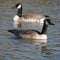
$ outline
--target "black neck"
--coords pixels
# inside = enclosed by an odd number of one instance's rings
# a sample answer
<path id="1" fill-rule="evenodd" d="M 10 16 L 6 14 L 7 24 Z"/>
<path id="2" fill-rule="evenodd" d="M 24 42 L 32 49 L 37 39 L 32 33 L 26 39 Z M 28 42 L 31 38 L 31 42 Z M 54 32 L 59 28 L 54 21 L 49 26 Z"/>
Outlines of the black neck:
<path id="1" fill-rule="evenodd" d="M 20 18 L 22 16 L 22 5 L 20 9 L 18 9 L 18 12 L 17 14 Z"/>
<path id="2" fill-rule="evenodd" d="M 37 32 L 39 34 L 46 34 L 48 25 L 47 26 L 46 21 L 44 21 L 44 26 L 43 24 L 42 32 L 40 32 L 36 30 L 31 30 Z"/>
<path id="3" fill-rule="evenodd" d="M 47 26 L 46 21 L 44 21 L 44 23 L 42 31 L 40 34 L 46 34 L 48 25 Z"/>

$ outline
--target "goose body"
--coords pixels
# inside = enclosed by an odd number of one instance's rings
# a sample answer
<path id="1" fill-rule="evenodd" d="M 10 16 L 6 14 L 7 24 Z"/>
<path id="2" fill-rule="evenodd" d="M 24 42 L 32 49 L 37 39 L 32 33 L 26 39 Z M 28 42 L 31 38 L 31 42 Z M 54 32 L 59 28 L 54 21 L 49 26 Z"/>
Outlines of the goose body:
<path id="1" fill-rule="evenodd" d="M 38 34 L 40 33 L 34 30 L 19 30 L 13 29 L 11 30 L 7 30 L 12 33 L 13 33 L 16 37 L 26 39 L 47 39 L 47 35 L 45 34 Z"/>
<path id="2" fill-rule="evenodd" d="M 35 17 L 34 19 L 30 18 L 27 19 L 27 18 L 22 17 L 20 18 L 16 21 L 15 19 L 14 24 L 15 22 L 14 26 L 16 29 L 20 29 L 25 30 L 30 29 L 37 30 L 41 32 L 45 18 L 41 18 L 39 21 L 39 19 Z M 30 14 L 29 13 L 29 15 L 30 15 Z M 19 20 L 20 19 L 22 20 Z"/>
<path id="3" fill-rule="evenodd" d="M 19 3 L 14 6 L 18 9 L 17 15 L 14 16 L 13 20 L 14 22 L 13 27 L 17 29 L 21 29 L 25 30 L 30 29 L 37 30 L 41 32 L 43 25 L 44 21 L 43 20 L 47 19 L 49 16 L 44 15 L 40 14 L 22 14 L 22 4 Z M 38 26 L 38 28 L 35 27 Z"/>

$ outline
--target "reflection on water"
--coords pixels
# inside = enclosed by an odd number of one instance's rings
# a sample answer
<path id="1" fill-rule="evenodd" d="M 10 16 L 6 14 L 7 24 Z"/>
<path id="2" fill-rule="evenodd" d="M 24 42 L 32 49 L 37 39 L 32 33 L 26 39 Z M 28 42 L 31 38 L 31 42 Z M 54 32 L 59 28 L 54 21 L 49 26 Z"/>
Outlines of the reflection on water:
<path id="1" fill-rule="evenodd" d="M 22 0 L 0 0 L 0 60 L 60 60 L 60 26 L 59 28 L 60 24 L 60 0 L 24 0 L 26 1 Z M 12 29 L 13 27 L 12 28 L 13 24 L 13 23 L 12 19 L 14 15 L 15 15 L 17 10 L 14 9 L 14 10 L 11 9 L 14 4 L 18 3 L 16 2 L 21 2 L 23 5 L 23 13 L 36 13 L 40 14 L 40 13 L 45 15 L 49 15 L 51 18 L 54 23 L 55 21 L 55 26 L 49 26 L 48 30 L 47 33 L 48 31 L 48 36 L 47 43 L 41 43 L 41 41 L 44 41 L 42 40 L 36 40 L 22 39 L 18 39 L 14 38 L 14 36 L 10 33 L 5 30 Z"/>
<path id="2" fill-rule="evenodd" d="M 11 38 L 10 40 L 10 38 L 6 38 L 5 40 L 5 37 L 3 42 L 2 40 L 1 41 L 0 46 L 1 46 L 1 50 L 0 51 L 1 51 L 0 55 L 1 59 L 9 59 L 7 60 L 12 59 L 12 60 L 15 59 L 19 59 L 17 60 L 22 59 L 20 60 L 24 59 L 26 60 L 30 59 L 33 60 L 31 59 L 37 60 L 41 59 L 41 42 L 36 42 L 33 40 L 24 40 Z M 3 39 L 2 37 L 0 38 Z M 6 35 L 6 37 L 7 37 L 7 36 Z M 7 41 L 7 39 L 8 39 L 8 40 Z"/>

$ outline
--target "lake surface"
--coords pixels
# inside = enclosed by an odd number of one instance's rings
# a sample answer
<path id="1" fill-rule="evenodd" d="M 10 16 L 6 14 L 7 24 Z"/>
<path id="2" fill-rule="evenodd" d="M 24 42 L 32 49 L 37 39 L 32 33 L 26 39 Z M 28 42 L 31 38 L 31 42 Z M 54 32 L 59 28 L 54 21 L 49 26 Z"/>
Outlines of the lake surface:
<path id="1" fill-rule="evenodd" d="M 0 0 L 0 60 L 60 60 L 60 0 Z M 47 43 L 42 44 L 41 41 L 42 40 L 37 40 L 23 39 L 18 39 L 14 38 L 13 34 L 12 34 L 6 31 L 9 29 L 12 29 L 13 27 L 13 16 L 16 14 L 17 10 L 15 9 L 10 9 L 17 3 L 19 2 L 23 4 L 23 13 L 34 13 L 46 15 L 49 15 L 51 19 L 55 24 L 55 26 L 49 26 L 48 29 L 47 34 L 48 32 L 47 36 L 48 35 Z"/>

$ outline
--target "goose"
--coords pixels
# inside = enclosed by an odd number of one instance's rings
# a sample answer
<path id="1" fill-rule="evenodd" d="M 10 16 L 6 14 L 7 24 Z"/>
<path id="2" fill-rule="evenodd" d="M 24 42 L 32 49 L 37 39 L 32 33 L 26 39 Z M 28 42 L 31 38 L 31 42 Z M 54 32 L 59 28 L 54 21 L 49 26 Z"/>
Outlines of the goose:
<path id="1" fill-rule="evenodd" d="M 52 20 L 45 19 L 44 21 L 43 19 L 44 24 L 43 25 L 42 31 L 40 32 L 36 30 L 31 29 L 23 30 L 14 29 L 6 30 L 9 32 L 15 35 L 16 37 L 29 39 L 47 39 L 47 33 L 46 35 L 48 25 L 56 25 L 50 21 Z"/>
<path id="2" fill-rule="evenodd" d="M 13 19 L 14 23 L 13 26 L 15 29 L 23 29 L 23 30 L 27 30 L 27 29 L 33 29 L 33 30 L 42 30 L 42 27 L 43 27 L 43 22 L 42 21 L 49 18 L 50 17 L 46 15 L 42 15 L 42 14 L 22 14 L 22 10 L 23 10 L 22 5 L 21 3 L 18 3 L 14 7 L 12 7 L 14 9 L 14 8 L 17 8 L 18 10 L 17 14 L 15 15 Z M 38 27 L 35 27 L 35 26 L 38 26 Z M 41 26 L 41 27 L 40 26 Z M 40 27 L 40 28 L 39 28 Z"/>

